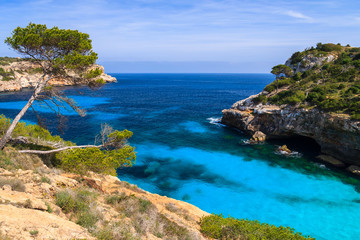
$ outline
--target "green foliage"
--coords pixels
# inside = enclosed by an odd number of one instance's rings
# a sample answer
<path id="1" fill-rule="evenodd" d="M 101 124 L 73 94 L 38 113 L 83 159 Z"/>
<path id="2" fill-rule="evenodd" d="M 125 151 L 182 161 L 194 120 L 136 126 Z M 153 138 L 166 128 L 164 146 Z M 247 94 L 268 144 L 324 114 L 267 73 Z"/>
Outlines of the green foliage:
<path id="1" fill-rule="evenodd" d="M 58 154 L 58 158 L 62 161 L 60 167 L 66 171 L 73 172 L 78 174 L 85 175 L 90 171 L 101 173 L 108 174 L 116 176 L 116 169 L 123 166 L 132 166 L 136 158 L 135 152 L 133 147 L 129 146 L 125 146 L 120 149 L 110 150 L 102 150 L 98 148 L 92 147 L 94 148 L 77 149 L 69 150 Z"/>
<path id="2" fill-rule="evenodd" d="M 91 202 L 95 199 L 96 195 L 95 193 L 85 190 L 80 190 L 76 192 L 73 192 L 68 190 L 64 190 L 64 191 L 57 192 L 55 196 L 56 200 L 56 205 L 58 206 L 66 213 L 75 212 L 73 213 L 85 212 L 89 210 L 89 206 Z"/>
<path id="3" fill-rule="evenodd" d="M 23 136 L 31 139 L 35 139 L 38 141 L 40 138 L 42 141 L 55 142 L 59 142 L 65 145 L 69 146 L 74 145 L 72 142 L 68 141 L 64 141 L 61 137 L 56 135 L 54 136 L 47 130 L 35 124 L 27 124 L 24 122 L 19 122 L 16 126 L 14 131 L 12 135 L 13 139 L 19 136 Z M 6 131 L 10 125 L 11 123 L 11 119 L 5 117 L 5 116 L 1 114 L 0 117 L 0 136 L 2 136 Z"/>
<path id="4" fill-rule="evenodd" d="M 321 51 L 327 52 L 336 51 L 340 51 L 344 48 L 340 45 L 331 43 L 321 44 L 323 43 L 318 43 L 316 47 L 316 49 L 320 50 Z"/>
<path id="5" fill-rule="evenodd" d="M 100 76 L 103 73 L 101 69 L 97 68 L 96 69 L 92 69 L 86 73 L 85 72 L 84 78 L 90 79 L 93 78 Z"/>
<path id="6" fill-rule="evenodd" d="M 201 232 L 205 235 L 212 238 L 217 239 L 247 239 L 278 240 L 289 239 L 293 240 L 310 239 L 315 239 L 307 236 L 304 236 L 300 233 L 296 233 L 295 230 L 289 227 L 284 227 L 282 226 L 278 227 L 257 221 L 248 220 L 242 219 L 238 219 L 231 217 L 224 218 L 221 214 L 216 216 L 216 214 L 208 216 L 202 218 L 200 222 L 201 228 Z"/>
<path id="7" fill-rule="evenodd" d="M 143 213 L 147 212 L 147 211 L 151 205 L 152 204 L 149 200 L 145 199 L 139 198 L 139 209 L 141 213 Z"/>
<path id="8" fill-rule="evenodd" d="M 92 231 L 96 223 L 99 219 L 99 216 L 93 212 L 93 211 L 90 207 L 94 202 L 96 198 L 96 193 L 85 190 L 81 190 L 73 191 L 66 190 L 58 192 L 55 195 L 56 201 L 56 205 L 60 207 L 65 213 L 73 213 L 76 218 L 76 223 Z"/>
<path id="9" fill-rule="evenodd" d="M 107 196 L 106 199 L 105 198 L 107 204 L 115 205 L 120 203 L 128 198 L 130 196 L 128 196 L 124 193 L 120 194 L 116 194 Z"/>
<path id="10" fill-rule="evenodd" d="M 46 203 L 47 209 L 46 211 L 49 213 L 52 213 L 53 211 L 53 210 L 50 204 L 48 203 Z"/>
<path id="11" fill-rule="evenodd" d="M 83 227 L 87 228 L 88 229 L 93 228 L 96 223 L 99 219 L 97 215 L 91 212 L 87 211 L 82 211 L 84 212 L 80 212 L 78 216 L 78 221 L 77 219 L 76 223 Z"/>
<path id="12" fill-rule="evenodd" d="M 92 51 L 92 45 L 88 34 L 82 33 L 76 30 L 62 29 L 55 27 L 48 29 L 46 25 L 30 23 L 27 27 L 23 28 L 19 27 L 13 30 L 12 35 L 5 40 L 5 43 L 18 52 L 39 60 L 44 60 L 51 61 L 52 68 L 44 69 L 45 72 L 54 74 L 58 74 L 62 72 L 64 68 L 71 69 L 80 69 L 96 62 L 97 54 Z"/>
<path id="13" fill-rule="evenodd" d="M 15 75 L 13 70 L 12 72 L 12 70 L 8 72 L 9 71 L 6 71 L 2 68 L 0 68 L 0 76 L 3 78 L 0 80 L 5 81 L 9 81 L 15 79 Z"/>
<path id="14" fill-rule="evenodd" d="M 275 77 L 278 78 L 282 75 L 286 76 L 284 77 L 289 77 L 293 74 L 293 70 L 288 66 L 283 64 L 279 64 L 279 65 L 274 66 L 272 69 L 271 73 L 277 76 Z"/>
<path id="15" fill-rule="evenodd" d="M 33 236 L 35 236 L 40 232 L 38 230 L 32 230 L 28 232 Z"/>
<path id="16" fill-rule="evenodd" d="M 261 104 L 266 104 L 267 100 L 267 97 L 266 96 L 261 94 L 262 95 L 256 96 L 258 97 L 253 98 L 253 102 L 256 104 L 263 103 Z"/>
<path id="17" fill-rule="evenodd" d="M 56 205 L 60 207 L 65 213 L 74 212 L 76 209 L 76 202 L 74 196 L 71 195 L 70 192 L 66 191 L 61 191 L 55 194 L 56 201 Z"/>
<path id="18" fill-rule="evenodd" d="M 315 107 L 327 112 L 346 113 L 350 115 L 353 120 L 358 120 L 357 116 L 360 114 L 360 53 L 360 48 L 344 47 L 338 44 L 323 44 L 319 43 L 316 48 L 311 48 L 301 52 L 294 53 L 291 57 L 292 61 L 298 61 L 308 54 L 316 56 L 325 56 L 332 52 L 336 52 L 337 59 L 331 62 L 326 62 L 321 65 L 308 70 L 302 73 L 298 72 L 294 75 L 288 78 L 282 78 L 277 75 L 278 80 L 266 86 L 264 90 L 268 92 L 274 92 L 278 83 L 279 87 L 287 86 L 287 91 L 281 91 L 268 99 L 271 104 L 286 104 L 304 107 Z M 277 74 L 281 74 L 280 67 L 282 65 L 278 65 L 273 68 L 272 73 Z"/>
<path id="19" fill-rule="evenodd" d="M 46 183 L 50 184 L 51 182 L 51 181 L 48 177 L 44 176 L 41 177 L 41 181 L 42 183 Z"/>

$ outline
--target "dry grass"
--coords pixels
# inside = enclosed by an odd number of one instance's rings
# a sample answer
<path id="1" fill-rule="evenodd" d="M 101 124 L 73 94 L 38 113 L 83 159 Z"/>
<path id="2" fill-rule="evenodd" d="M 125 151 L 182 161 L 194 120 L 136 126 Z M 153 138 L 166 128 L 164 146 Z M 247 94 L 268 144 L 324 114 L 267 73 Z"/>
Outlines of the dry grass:
<path id="1" fill-rule="evenodd" d="M 6 169 L 10 170 L 17 169 L 29 170 L 33 170 L 41 166 L 43 166 L 43 162 L 39 157 L 35 155 L 23 154 L 19 153 L 15 148 L 9 147 L 5 147 L 4 151 L 0 151 L 0 167 Z"/>
<path id="2" fill-rule="evenodd" d="M 21 180 L 17 179 L 1 178 L 0 179 L 0 187 L 3 187 L 5 185 L 10 185 L 12 189 L 12 190 L 21 192 L 25 192 L 25 186 L 23 182 Z"/>

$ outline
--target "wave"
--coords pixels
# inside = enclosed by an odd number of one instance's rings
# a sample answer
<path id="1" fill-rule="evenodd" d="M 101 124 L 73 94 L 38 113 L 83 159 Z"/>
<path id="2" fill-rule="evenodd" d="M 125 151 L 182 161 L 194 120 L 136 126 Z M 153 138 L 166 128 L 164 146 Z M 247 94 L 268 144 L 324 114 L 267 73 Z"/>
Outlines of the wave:
<path id="1" fill-rule="evenodd" d="M 227 126 L 221 123 L 221 118 L 209 117 L 211 118 L 207 118 L 207 119 L 209 122 L 211 124 L 223 127 Z"/>

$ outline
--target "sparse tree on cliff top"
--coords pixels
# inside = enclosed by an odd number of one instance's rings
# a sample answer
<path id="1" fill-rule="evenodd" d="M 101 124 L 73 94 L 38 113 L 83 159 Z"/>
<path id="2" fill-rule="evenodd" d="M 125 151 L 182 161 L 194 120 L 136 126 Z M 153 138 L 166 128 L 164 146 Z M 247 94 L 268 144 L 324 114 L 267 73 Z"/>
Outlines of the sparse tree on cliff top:
<path id="1" fill-rule="evenodd" d="M 87 85 L 92 88 L 100 87 L 105 82 L 101 79 L 97 78 L 101 73 L 101 69 L 92 69 L 91 67 L 95 62 L 97 58 L 97 54 L 92 51 L 92 45 L 88 34 L 82 33 L 76 30 L 67 30 L 56 27 L 48 29 L 45 25 L 30 23 L 27 27 L 23 28 L 19 27 L 13 30 L 12 35 L 5 40 L 5 43 L 19 53 L 30 58 L 42 69 L 43 75 L 34 86 L 34 91 L 29 100 L 12 122 L 10 126 L 0 141 L 0 149 L 3 149 L 5 145 L 11 137 L 13 131 L 19 121 L 35 101 L 42 101 L 60 115 L 59 108 L 54 108 L 52 104 L 56 106 L 67 104 L 81 115 L 84 113 L 76 104 L 73 100 L 68 98 L 60 92 L 55 90 L 49 86 L 49 81 L 55 78 L 62 78 L 73 83 L 75 85 Z"/>
<path id="2" fill-rule="evenodd" d="M 290 77 L 293 73 L 293 71 L 289 66 L 282 64 L 280 64 L 273 67 L 271 73 L 275 75 L 276 77 L 276 81 L 277 85 L 276 92 L 278 92 L 278 82 L 279 78 L 283 75 L 286 77 Z"/>

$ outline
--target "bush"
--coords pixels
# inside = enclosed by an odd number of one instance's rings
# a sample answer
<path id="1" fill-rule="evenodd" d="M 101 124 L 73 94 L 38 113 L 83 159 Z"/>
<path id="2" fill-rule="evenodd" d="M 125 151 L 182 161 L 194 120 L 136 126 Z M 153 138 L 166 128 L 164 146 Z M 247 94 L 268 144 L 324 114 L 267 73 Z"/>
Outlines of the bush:
<path id="1" fill-rule="evenodd" d="M 12 189 L 12 190 L 20 192 L 25 192 L 25 186 L 23 182 L 21 180 L 17 179 L 0 178 L 0 188 L 4 186 L 5 185 L 10 185 Z"/>
<path id="2" fill-rule="evenodd" d="M 55 194 L 56 201 L 56 205 L 60 207 L 65 213 L 74 212 L 76 211 L 76 202 L 73 196 L 67 191 L 61 191 Z"/>
<path id="3" fill-rule="evenodd" d="M 268 85 L 264 88 L 264 91 L 270 92 L 269 93 L 274 91 L 276 88 L 273 83 Z"/>
<path id="4" fill-rule="evenodd" d="M 121 148 L 114 150 L 102 150 L 98 148 L 92 147 L 94 148 L 77 149 L 65 151 L 58 154 L 57 155 L 61 162 L 60 167 L 66 171 L 67 171 L 83 175 L 85 175 L 90 171 L 98 173 L 110 174 L 116 176 L 116 169 L 122 166 L 131 166 L 135 162 L 136 156 L 133 147 L 129 146 L 125 146 Z"/>
<path id="5" fill-rule="evenodd" d="M 331 43 L 324 44 L 320 43 L 318 43 L 316 49 L 317 49 L 321 51 L 327 52 L 336 51 L 340 51 L 344 48 L 340 45 L 339 45 Z"/>
<path id="6" fill-rule="evenodd" d="M 292 228 L 282 226 L 278 227 L 257 221 L 248 220 L 242 219 L 238 219 L 230 217 L 225 218 L 221 215 L 215 215 L 217 214 L 204 217 L 200 220 L 201 232 L 206 236 L 217 239 L 260 239 L 264 240 L 269 239 L 291 239 L 295 240 L 310 239 L 315 239 L 308 236 L 304 236 L 300 233 L 296 233 Z"/>
<path id="7" fill-rule="evenodd" d="M 87 211 L 83 211 L 78 214 L 76 223 L 85 228 L 90 229 L 94 227 L 96 223 L 99 219 L 97 215 L 96 215 L 91 212 Z"/>
<path id="8" fill-rule="evenodd" d="M 52 137 L 51 133 L 47 130 L 35 124 L 27 124 L 24 122 L 19 122 L 16 126 L 14 131 L 12 135 L 13 139 L 19 136 L 23 136 L 31 140 L 32 139 L 41 140 L 51 142 L 59 142 L 63 144 L 63 145 L 70 146 L 75 144 L 69 141 L 64 141 L 61 137 L 56 135 Z M 3 115 L 1 113 L 0 118 L 0 135 L 3 135 L 11 124 L 11 119 L 7 118 Z"/>
<path id="9" fill-rule="evenodd" d="M 261 104 L 266 104 L 267 100 L 267 97 L 264 95 L 260 95 L 258 96 L 254 98 L 253 97 L 253 102 L 256 104 L 263 103 Z"/>

